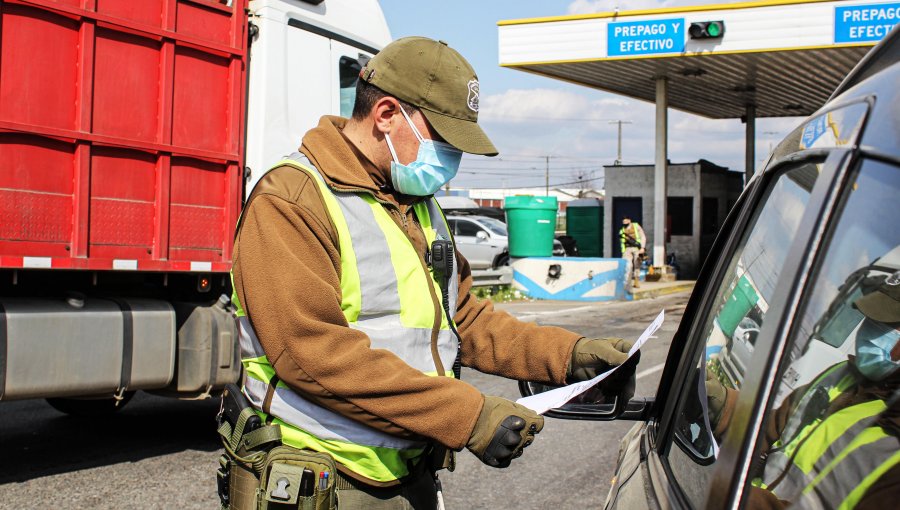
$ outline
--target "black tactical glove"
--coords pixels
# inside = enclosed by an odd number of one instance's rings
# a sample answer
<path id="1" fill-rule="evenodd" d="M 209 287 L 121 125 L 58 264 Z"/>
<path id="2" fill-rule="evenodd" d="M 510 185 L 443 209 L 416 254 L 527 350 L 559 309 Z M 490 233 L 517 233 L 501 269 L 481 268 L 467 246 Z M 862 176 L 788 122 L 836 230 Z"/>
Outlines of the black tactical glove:
<path id="1" fill-rule="evenodd" d="M 543 417 L 525 407 L 503 398 L 492 396 L 485 396 L 485 402 L 467 445 L 468 449 L 485 464 L 493 467 L 504 468 L 509 466 L 512 459 L 520 456 L 525 448 L 533 442 L 534 436 L 542 430 L 544 423 Z"/>
<path id="2" fill-rule="evenodd" d="M 590 379 L 617 366 L 622 366 L 599 384 L 599 389 L 606 401 L 611 403 L 615 397 L 616 408 L 615 413 L 621 413 L 628 402 L 634 395 L 636 385 L 635 372 L 640 359 L 639 351 L 628 360 L 628 353 L 633 344 L 620 338 L 589 339 L 585 338 L 578 341 L 574 347 L 567 375 L 567 381 L 571 383 Z"/>
<path id="3" fill-rule="evenodd" d="M 628 359 L 628 352 L 633 344 L 620 338 L 608 338 L 594 339 L 582 338 L 574 345 L 567 373 L 567 378 L 571 383 L 590 379 L 601 373 L 620 365 Z"/>

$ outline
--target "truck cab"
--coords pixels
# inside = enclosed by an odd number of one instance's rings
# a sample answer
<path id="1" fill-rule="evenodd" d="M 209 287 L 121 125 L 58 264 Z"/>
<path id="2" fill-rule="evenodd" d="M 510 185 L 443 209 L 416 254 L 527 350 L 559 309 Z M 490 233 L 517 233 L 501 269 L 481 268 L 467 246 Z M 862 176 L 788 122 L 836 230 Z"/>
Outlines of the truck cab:
<path id="1" fill-rule="evenodd" d="M 372 56 L 391 41 L 389 30 L 377 0 L 327 0 L 320 2 L 296 0 L 251 0 L 250 5 L 250 43 L 247 124 L 247 149 L 245 170 L 245 196 L 249 196 L 259 179 L 284 156 L 296 151 L 305 132 L 316 125 L 322 115 L 337 115 L 350 118 L 359 72 Z"/>

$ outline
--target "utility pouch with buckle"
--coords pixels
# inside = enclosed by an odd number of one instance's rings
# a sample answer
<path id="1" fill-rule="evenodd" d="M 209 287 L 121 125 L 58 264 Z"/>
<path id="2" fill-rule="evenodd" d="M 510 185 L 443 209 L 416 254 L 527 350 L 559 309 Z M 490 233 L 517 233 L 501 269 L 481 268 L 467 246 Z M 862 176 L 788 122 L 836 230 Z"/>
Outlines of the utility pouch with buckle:
<path id="1" fill-rule="evenodd" d="M 225 452 L 219 459 L 220 466 L 217 472 L 217 489 L 223 508 L 233 510 L 252 510 L 257 508 L 257 490 L 259 482 L 259 475 L 266 460 L 268 450 L 281 443 L 281 434 L 280 427 L 276 425 L 264 425 L 243 394 L 235 384 L 228 384 L 224 390 L 222 396 L 222 406 L 217 417 L 218 430 Z"/>
<path id="2" fill-rule="evenodd" d="M 258 494 L 258 510 L 296 509 L 301 510 L 333 510 L 335 506 L 335 485 L 337 474 L 334 459 L 326 453 L 298 449 L 287 446 L 278 446 L 268 452 L 260 474 Z"/>

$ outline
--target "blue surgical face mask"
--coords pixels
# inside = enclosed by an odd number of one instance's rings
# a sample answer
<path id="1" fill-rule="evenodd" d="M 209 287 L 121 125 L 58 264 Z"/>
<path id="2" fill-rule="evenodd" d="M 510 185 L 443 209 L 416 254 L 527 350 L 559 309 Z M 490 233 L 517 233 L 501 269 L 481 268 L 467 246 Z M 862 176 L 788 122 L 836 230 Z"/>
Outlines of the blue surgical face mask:
<path id="1" fill-rule="evenodd" d="M 457 174 L 462 155 L 461 151 L 448 144 L 424 138 L 419 132 L 401 106 L 400 110 L 419 141 L 419 145 L 416 160 L 406 165 L 400 164 L 389 135 L 385 134 L 386 141 L 392 156 L 391 171 L 391 179 L 395 190 L 407 195 L 420 196 L 428 196 L 432 195 Z"/>
<path id="2" fill-rule="evenodd" d="M 900 367 L 900 362 L 892 360 L 891 355 L 892 350 L 900 339 L 900 332 L 889 326 L 865 318 L 856 333 L 856 368 L 867 378 L 874 381 L 881 381 Z"/>

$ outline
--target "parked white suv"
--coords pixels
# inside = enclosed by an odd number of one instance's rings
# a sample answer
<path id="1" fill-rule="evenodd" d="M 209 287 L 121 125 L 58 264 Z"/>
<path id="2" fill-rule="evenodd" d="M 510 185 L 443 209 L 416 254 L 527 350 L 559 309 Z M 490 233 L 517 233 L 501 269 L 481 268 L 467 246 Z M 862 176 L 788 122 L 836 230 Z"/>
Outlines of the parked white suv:
<path id="1" fill-rule="evenodd" d="M 447 216 L 448 223 L 454 234 L 457 248 L 468 261 L 472 269 L 491 269 L 508 264 L 509 260 L 508 249 L 508 233 L 506 224 L 499 220 L 485 216 L 476 215 L 466 216 Z"/>

